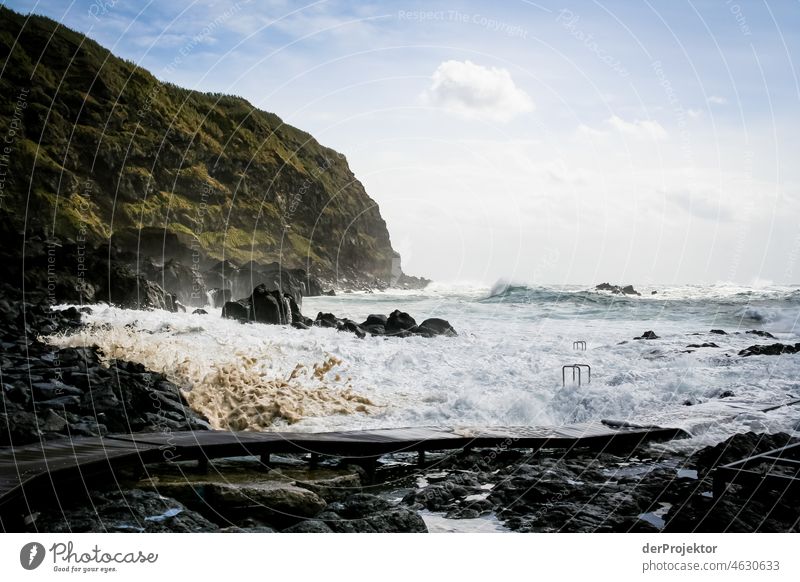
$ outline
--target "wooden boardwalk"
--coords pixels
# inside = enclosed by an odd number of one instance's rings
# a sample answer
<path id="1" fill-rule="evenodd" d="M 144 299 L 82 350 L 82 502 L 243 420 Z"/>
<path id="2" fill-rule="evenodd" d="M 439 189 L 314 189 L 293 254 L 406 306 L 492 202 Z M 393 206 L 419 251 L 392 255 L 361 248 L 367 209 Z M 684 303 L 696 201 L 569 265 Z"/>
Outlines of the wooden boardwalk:
<path id="1" fill-rule="evenodd" d="M 352 458 L 367 463 L 389 453 L 468 449 L 473 448 L 562 449 L 585 448 L 598 451 L 611 448 L 616 451 L 633 449 L 641 443 L 688 436 L 682 429 L 629 425 L 622 423 L 592 422 L 558 427 L 463 428 L 425 427 L 318 433 L 200 431 L 171 433 L 142 433 L 54 440 L 25 446 L 0 448 L 0 515 L 29 515 L 40 501 L 71 498 L 90 489 L 97 482 L 113 483 L 150 464 L 192 460 L 206 463 L 209 459 L 244 456 L 258 456 L 266 460 L 272 453 L 305 453 Z"/>

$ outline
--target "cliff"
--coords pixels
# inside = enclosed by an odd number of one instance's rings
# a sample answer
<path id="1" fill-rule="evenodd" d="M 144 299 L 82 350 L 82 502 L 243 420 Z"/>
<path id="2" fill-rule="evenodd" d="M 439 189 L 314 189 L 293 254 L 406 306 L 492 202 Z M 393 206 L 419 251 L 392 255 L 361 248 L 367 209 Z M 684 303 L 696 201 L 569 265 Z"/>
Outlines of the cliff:
<path id="1" fill-rule="evenodd" d="M 152 74 L 116 56 L 83 35 L 41 16 L 25 17 L 0 6 L 0 58 L 5 66 L 0 77 L 0 139 L 0 217 L 19 223 L 28 230 L 92 246 L 108 244 L 162 262 L 172 258 L 205 269 L 224 258 L 237 264 L 277 262 L 286 269 L 303 269 L 322 279 L 385 283 L 391 279 L 393 253 L 386 225 L 378 208 L 351 171 L 344 156 L 318 143 L 310 134 L 283 123 L 277 115 L 259 110 L 240 97 L 196 92 L 159 81 Z"/>

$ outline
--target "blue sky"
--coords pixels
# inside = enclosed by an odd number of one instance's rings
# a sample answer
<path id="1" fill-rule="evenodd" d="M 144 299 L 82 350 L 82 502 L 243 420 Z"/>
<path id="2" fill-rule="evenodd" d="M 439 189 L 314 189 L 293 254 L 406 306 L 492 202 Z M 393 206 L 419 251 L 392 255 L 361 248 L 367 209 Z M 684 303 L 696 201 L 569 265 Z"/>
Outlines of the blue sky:
<path id="1" fill-rule="evenodd" d="M 84 33 L 164 79 L 190 88 L 236 94 L 312 133 L 323 143 L 343 152 L 372 197 L 379 203 L 407 272 L 448 280 L 492 281 L 503 278 L 544 283 L 613 281 L 647 283 L 723 282 L 800 283 L 800 179 L 798 165 L 800 117 L 800 3 L 796 1 L 506 2 L 150 2 L 96 0 L 92 2 L 12 1 L 10 8 L 44 14 Z"/>

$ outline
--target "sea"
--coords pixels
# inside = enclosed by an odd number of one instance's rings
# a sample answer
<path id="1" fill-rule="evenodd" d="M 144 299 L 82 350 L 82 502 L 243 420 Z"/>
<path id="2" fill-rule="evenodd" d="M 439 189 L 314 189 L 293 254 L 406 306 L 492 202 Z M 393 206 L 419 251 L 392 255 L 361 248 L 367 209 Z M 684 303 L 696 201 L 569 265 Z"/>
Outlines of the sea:
<path id="1" fill-rule="evenodd" d="M 448 320 L 458 332 L 458 337 L 364 338 L 327 328 L 297 329 L 287 326 L 240 323 L 220 317 L 220 310 L 207 307 L 208 315 L 120 309 L 96 304 L 78 333 L 48 337 L 49 342 L 62 346 L 98 345 L 105 357 L 136 361 L 176 382 L 192 407 L 206 415 L 214 428 L 263 431 L 317 431 L 419 426 L 465 428 L 509 426 L 552 426 L 603 420 L 683 428 L 692 436 L 667 446 L 699 449 L 745 431 L 798 433 L 800 424 L 800 382 L 800 354 L 741 357 L 740 351 L 752 345 L 800 342 L 800 287 L 765 285 L 755 289 L 728 284 L 640 287 L 641 296 L 617 295 L 587 286 L 538 286 L 499 281 L 493 286 L 435 283 L 420 291 L 357 292 L 303 299 L 302 313 L 313 318 L 321 311 L 362 322 L 370 314 L 388 314 L 396 309 L 410 313 L 419 322 L 432 316 Z M 658 339 L 634 339 L 651 330 Z M 568 366 L 583 364 L 580 377 Z"/>

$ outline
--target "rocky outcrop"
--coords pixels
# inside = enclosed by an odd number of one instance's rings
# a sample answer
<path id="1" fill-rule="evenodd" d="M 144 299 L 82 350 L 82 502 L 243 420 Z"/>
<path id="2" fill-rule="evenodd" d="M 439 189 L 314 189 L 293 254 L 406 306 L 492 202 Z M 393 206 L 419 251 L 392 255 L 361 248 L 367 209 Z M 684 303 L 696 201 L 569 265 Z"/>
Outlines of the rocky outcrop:
<path id="1" fill-rule="evenodd" d="M 70 498 L 63 495 L 59 507 L 36 512 L 27 526 L 27 531 L 33 532 L 66 533 L 106 532 L 111 533 L 191 533 L 216 531 L 219 527 L 195 511 L 190 510 L 177 500 L 164 497 L 154 492 L 143 491 L 138 489 L 128 489 L 123 491 L 93 492 L 88 500 L 84 500 L 81 496 Z"/>
<path id="2" fill-rule="evenodd" d="M 226 302 L 222 310 L 222 317 L 240 321 L 292 326 L 299 329 L 306 329 L 311 326 L 330 328 L 355 334 L 358 338 L 364 338 L 368 334 L 375 336 L 406 337 L 415 336 L 430 337 L 439 336 L 454 337 L 458 334 L 448 321 L 438 318 L 430 318 L 417 325 L 416 320 L 407 313 L 396 310 L 389 315 L 371 314 L 360 324 L 348 318 L 338 318 L 335 314 L 319 312 L 314 320 L 304 316 L 294 298 L 288 294 L 282 294 L 276 289 L 270 290 L 263 284 L 256 287 L 247 298 Z"/>
<path id="3" fill-rule="evenodd" d="M 28 216 L 27 229 L 66 240 L 81 241 L 87 246 L 117 246 L 166 266 L 157 282 L 186 304 L 199 306 L 182 295 L 191 293 L 188 274 L 167 267 L 172 259 L 192 269 L 198 264 L 205 287 L 229 288 L 237 298 L 260 283 L 292 295 L 298 303 L 302 285 L 283 285 L 285 273 L 300 269 L 344 287 L 352 284 L 385 285 L 390 281 L 395 256 L 381 211 L 352 172 L 343 155 L 318 143 L 312 136 L 238 97 L 193 91 L 160 81 L 141 67 L 117 57 L 92 40 L 46 17 L 19 14 L 0 6 L 0 34 L 5 64 L 0 89 L 7 97 L 0 105 L 0 134 L 11 135 L 9 123 L 16 118 L 14 152 L 9 158 L 0 214 Z M 257 277 L 248 269 L 230 279 L 231 288 L 212 278 L 204 269 L 226 258 L 240 265 L 255 260 Z M 25 106 L 14 116 L 19 95 L 23 93 Z M 304 295 L 316 293 L 308 283 Z M 299 283 L 306 282 L 297 274 L 291 275 Z"/>
<path id="4" fill-rule="evenodd" d="M 659 339 L 659 335 L 658 337 L 652 330 L 649 330 L 642 333 L 641 336 L 635 337 L 632 339 L 637 340 L 650 340 Z"/>
<path id="5" fill-rule="evenodd" d="M 80 312 L 73 308 L 63 311 L 53 311 L 45 305 L 19 303 L 0 298 L 0 330 L 3 408 L 0 414 L 0 446 L 16 445 L 69 436 L 99 436 L 109 433 L 153 432 L 207 429 L 209 424 L 189 407 L 177 387 L 160 374 L 149 372 L 141 365 L 118 360 L 103 363 L 97 351 L 92 348 L 74 348 L 56 349 L 35 339 L 38 335 L 77 329 L 80 324 Z"/>
<path id="6" fill-rule="evenodd" d="M 427 533 L 427 527 L 418 513 L 407 508 L 394 505 L 386 500 L 371 494 L 358 493 L 348 497 L 343 501 L 329 504 L 315 519 L 322 522 L 335 532 L 350 533 Z"/>
<path id="7" fill-rule="evenodd" d="M 236 319 L 243 322 L 249 321 L 268 324 L 285 325 L 291 324 L 295 321 L 310 324 L 310 319 L 307 323 L 300 312 L 299 307 L 292 296 L 288 294 L 282 294 L 278 289 L 268 290 L 266 286 L 262 284 L 254 288 L 249 297 L 235 301 L 225 303 L 222 312 L 222 317 Z"/>
<path id="8" fill-rule="evenodd" d="M 744 357 L 758 355 L 775 355 L 794 354 L 800 352 L 800 342 L 795 344 L 788 344 L 776 343 L 768 345 L 754 345 L 740 351 L 739 355 Z"/>
<path id="9" fill-rule="evenodd" d="M 602 291 L 609 291 L 614 294 L 627 295 L 634 295 L 639 296 L 642 294 L 635 290 L 632 285 L 618 286 L 620 285 L 613 285 L 607 282 L 596 285 L 595 290 Z"/>

